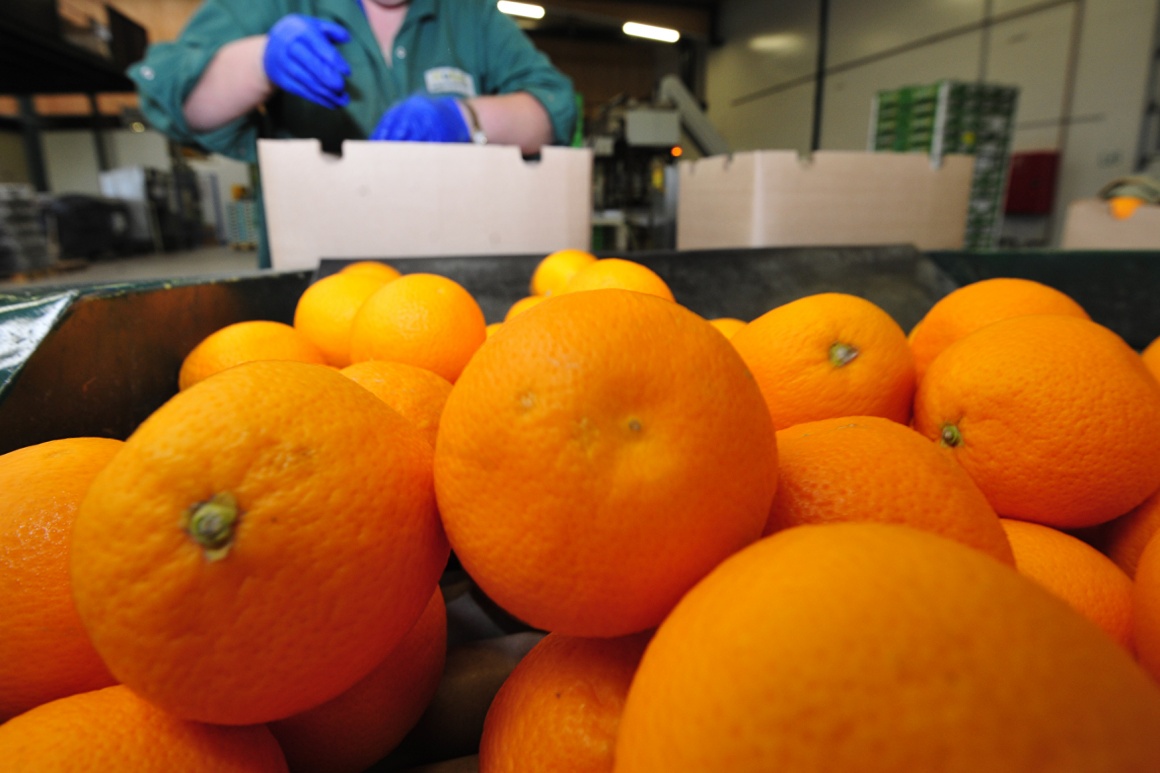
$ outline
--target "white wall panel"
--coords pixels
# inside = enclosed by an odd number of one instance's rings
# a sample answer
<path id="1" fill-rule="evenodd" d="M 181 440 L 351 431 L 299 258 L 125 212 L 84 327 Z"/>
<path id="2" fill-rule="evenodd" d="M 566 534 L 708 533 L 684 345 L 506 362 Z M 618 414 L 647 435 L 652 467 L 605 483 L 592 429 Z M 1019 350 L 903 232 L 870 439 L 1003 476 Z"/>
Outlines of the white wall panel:
<path id="1" fill-rule="evenodd" d="M 1101 0 L 1086 3 L 1076 79 L 1073 113 L 1079 120 L 1068 128 L 1062 160 L 1062 173 L 1056 199 L 1055 238 L 1057 244 L 1067 204 L 1075 199 L 1094 196 L 1105 183 L 1133 172 L 1145 105 L 1158 11 L 1156 0 Z"/>
<path id="2" fill-rule="evenodd" d="M 984 0 L 830 0 L 828 62 L 831 66 L 873 55 L 944 32 L 980 22 L 984 14 Z"/>
<path id="3" fill-rule="evenodd" d="M 723 90 L 731 99 L 791 80 L 812 75 L 816 66 L 819 0 L 808 0 L 792 3 L 773 3 L 768 0 L 735 0 L 722 6 L 720 25 L 726 44 L 710 54 L 709 75 L 717 79 Z"/>
<path id="4" fill-rule="evenodd" d="M 878 91 L 914 85 L 930 84 L 942 79 L 975 80 L 980 53 L 981 33 L 975 32 L 952 38 L 937 45 L 925 46 L 888 58 L 832 75 L 826 79 L 821 147 L 830 150 L 866 150 L 872 101 Z"/>
<path id="5" fill-rule="evenodd" d="M 100 196 L 99 171 L 93 134 L 87 131 L 50 131 L 41 133 L 47 174 L 50 191 L 55 194 L 79 193 Z"/>
<path id="6" fill-rule="evenodd" d="M 710 120 L 726 139 L 733 151 L 764 149 L 793 149 L 803 154 L 809 151 L 811 138 L 814 89 L 813 82 L 721 111 L 710 110 L 708 114 Z"/>
<path id="7" fill-rule="evenodd" d="M 732 0 L 722 5 L 720 23 L 725 44 L 709 52 L 706 82 L 708 117 L 735 150 L 778 148 L 808 149 L 812 124 L 813 77 L 817 54 L 818 0 L 805 0 L 793 3 L 773 3 L 768 0 Z"/>
<path id="8" fill-rule="evenodd" d="M 109 149 L 109 163 L 112 168 L 134 166 L 141 166 L 166 170 L 171 169 L 168 142 L 164 135 L 152 130 L 138 133 L 127 130 L 105 132 L 106 145 Z"/>
<path id="9" fill-rule="evenodd" d="M 1046 0 L 992 0 L 992 5 L 991 12 L 993 16 L 1000 16 L 1004 14 L 1028 9 L 1043 4 Z M 1104 0 L 1097 0 L 1098 3 Z"/>
<path id="10" fill-rule="evenodd" d="M 0 132 L 0 183 L 30 183 L 31 179 L 28 172 L 22 135 L 14 132 Z"/>
<path id="11" fill-rule="evenodd" d="M 1064 101 L 1075 6 L 1070 3 L 993 26 L 990 33 L 989 56 L 986 63 L 984 79 L 990 83 L 1018 86 L 1020 90 L 1016 116 L 1015 144 L 1021 149 L 1058 147 L 1059 126 L 1063 118 Z"/>

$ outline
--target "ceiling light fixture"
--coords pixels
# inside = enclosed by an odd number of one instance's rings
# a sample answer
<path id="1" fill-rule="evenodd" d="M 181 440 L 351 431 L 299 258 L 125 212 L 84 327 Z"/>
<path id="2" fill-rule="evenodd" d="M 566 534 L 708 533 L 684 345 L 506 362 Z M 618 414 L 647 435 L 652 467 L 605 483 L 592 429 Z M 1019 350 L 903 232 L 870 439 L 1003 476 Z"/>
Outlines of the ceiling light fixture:
<path id="1" fill-rule="evenodd" d="M 532 4 L 517 2 L 512 2 L 508 0 L 500 0 L 497 4 L 499 10 L 506 14 L 534 19 L 542 19 L 545 15 L 545 9 L 541 6 Z"/>
<path id="2" fill-rule="evenodd" d="M 676 30 L 633 22 L 625 22 L 622 29 L 624 33 L 631 36 L 640 37 L 667 43 L 676 43 L 680 38 L 680 33 Z"/>

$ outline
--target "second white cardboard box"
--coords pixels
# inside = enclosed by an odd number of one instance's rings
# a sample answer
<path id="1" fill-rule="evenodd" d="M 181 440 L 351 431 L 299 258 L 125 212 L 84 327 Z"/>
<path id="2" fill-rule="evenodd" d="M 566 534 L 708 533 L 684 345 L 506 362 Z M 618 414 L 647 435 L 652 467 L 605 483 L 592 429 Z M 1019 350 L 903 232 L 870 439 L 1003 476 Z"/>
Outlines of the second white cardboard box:
<path id="1" fill-rule="evenodd" d="M 258 151 L 272 268 L 283 270 L 314 269 L 322 258 L 375 258 L 549 253 L 563 248 L 588 249 L 591 242 L 592 155 L 590 149 L 545 147 L 537 160 L 525 161 L 517 147 L 465 144 L 345 141 L 342 157 L 324 153 L 318 140 L 259 140 Z"/>
<path id="2" fill-rule="evenodd" d="M 1121 220 L 1114 217 L 1110 211 L 1108 201 L 1094 198 L 1075 200 L 1069 204 L 1061 239 L 1061 248 L 1065 250 L 1160 250 L 1160 205 L 1141 205 L 1129 218 Z"/>
<path id="3" fill-rule="evenodd" d="M 965 155 L 947 155 L 936 168 L 926 154 L 819 151 L 804 161 L 795 150 L 746 152 L 680 162 L 677 216 L 677 249 L 682 250 L 778 246 L 817 246 L 911 244 L 922 250 L 963 248 L 975 158 Z"/>

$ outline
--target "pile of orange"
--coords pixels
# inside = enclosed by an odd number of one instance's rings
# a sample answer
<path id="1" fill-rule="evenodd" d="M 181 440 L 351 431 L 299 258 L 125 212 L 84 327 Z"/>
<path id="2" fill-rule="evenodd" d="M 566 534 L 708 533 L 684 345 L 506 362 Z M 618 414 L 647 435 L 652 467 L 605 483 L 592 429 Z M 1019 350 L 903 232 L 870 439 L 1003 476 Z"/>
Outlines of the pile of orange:
<path id="1" fill-rule="evenodd" d="M 1060 291 L 1028 280 L 986 280 L 949 293 L 908 332 L 873 301 L 840 292 L 804 296 L 750 319 L 698 316 L 655 270 L 631 260 L 563 249 L 539 261 L 522 296 L 490 323 L 470 291 L 452 278 L 364 261 L 315 282 L 299 298 L 293 321 L 247 320 L 215 332 L 189 352 L 170 398 L 126 439 L 66 438 L 0 455 L 0 612 L 0 767 L 21 772 L 59 769 L 364 771 L 424 731 L 487 680 L 463 669 L 450 611 L 468 597 L 540 642 L 528 651 L 527 638 L 484 701 L 466 765 L 483 773 L 503 771 L 1146 771 L 1160 761 L 1160 537 L 1160 344 L 1140 354 Z M 471 594 L 448 593 L 443 581 L 465 574 Z"/>

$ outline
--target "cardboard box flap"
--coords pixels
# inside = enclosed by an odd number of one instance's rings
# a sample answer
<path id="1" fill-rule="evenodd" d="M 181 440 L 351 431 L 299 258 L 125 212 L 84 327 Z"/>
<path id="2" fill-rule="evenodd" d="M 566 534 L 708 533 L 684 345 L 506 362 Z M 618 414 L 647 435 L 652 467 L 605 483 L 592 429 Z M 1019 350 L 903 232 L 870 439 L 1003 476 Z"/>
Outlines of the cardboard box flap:
<path id="1" fill-rule="evenodd" d="M 694 248 L 702 244 L 723 247 L 741 247 L 758 243 L 757 212 L 763 207 L 753 197 L 761 195 L 757 171 L 757 155 L 753 153 L 740 153 L 731 155 L 710 156 L 693 162 L 681 161 L 678 167 L 678 187 L 677 225 L 696 223 L 698 245 L 678 245 L 681 249 Z M 710 211 L 713 216 L 703 216 Z"/>
<path id="2" fill-rule="evenodd" d="M 321 258 L 505 254 L 548 252 L 566 247 L 587 248 L 591 237 L 591 151 L 584 149 L 545 147 L 539 159 L 525 162 L 517 147 L 464 144 L 346 141 L 341 157 L 323 153 L 317 139 L 259 141 L 259 158 L 272 260 L 276 268 L 314 268 Z"/>

